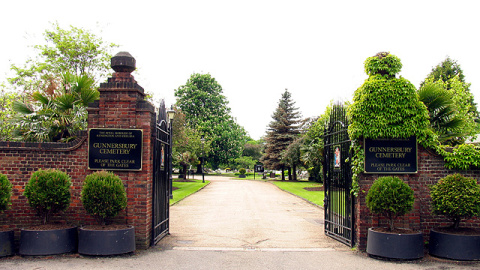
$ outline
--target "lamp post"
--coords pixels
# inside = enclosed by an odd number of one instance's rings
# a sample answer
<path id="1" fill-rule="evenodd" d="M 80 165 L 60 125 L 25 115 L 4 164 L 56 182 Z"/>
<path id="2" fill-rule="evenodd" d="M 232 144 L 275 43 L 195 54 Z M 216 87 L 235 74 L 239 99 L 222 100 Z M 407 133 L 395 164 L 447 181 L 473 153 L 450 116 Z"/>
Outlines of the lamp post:
<path id="1" fill-rule="evenodd" d="M 169 179 L 169 186 L 170 184 L 169 191 L 169 196 L 171 200 L 173 197 L 172 190 L 173 174 L 172 161 L 173 141 L 172 139 L 173 135 L 173 122 L 175 114 L 175 110 L 174 112 L 173 107 L 172 105 L 170 109 L 166 111 L 169 122 L 169 143 L 170 147 L 169 152 L 169 159 L 168 163 L 169 169 L 168 167 Z"/>
<path id="2" fill-rule="evenodd" d="M 205 140 L 203 136 L 201 137 L 202 149 L 202 159 L 201 163 L 202 177 L 202 183 L 205 183 L 204 174 L 204 146 Z"/>

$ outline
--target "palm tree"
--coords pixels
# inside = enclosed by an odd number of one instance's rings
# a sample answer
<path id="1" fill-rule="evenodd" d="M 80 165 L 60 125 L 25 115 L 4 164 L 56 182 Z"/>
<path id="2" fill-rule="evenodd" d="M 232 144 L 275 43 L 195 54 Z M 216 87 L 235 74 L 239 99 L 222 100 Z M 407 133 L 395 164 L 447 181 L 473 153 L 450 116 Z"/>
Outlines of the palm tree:
<path id="1" fill-rule="evenodd" d="M 466 135 L 459 131 L 459 128 L 465 124 L 465 120 L 457 114 L 457 109 L 452 99 L 452 93 L 445 89 L 442 84 L 431 81 L 428 81 L 422 85 L 418 92 L 419 98 L 426 106 L 429 112 L 430 120 L 430 126 L 437 134 L 441 143 L 446 144 L 455 144 L 462 141 L 462 140 Z"/>
<path id="2" fill-rule="evenodd" d="M 73 139 L 76 132 L 80 130 L 86 129 L 87 124 L 86 119 L 87 115 L 86 106 L 99 98 L 99 93 L 96 89 L 94 80 L 86 75 L 82 75 L 78 76 L 67 73 L 58 81 L 51 79 L 49 85 L 46 90 L 42 92 L 38 91 L 31 95 L 32 104 L 23 103 L 18 101 L 14 103 L 13 107 L 15 111 L 19 113 L 17 117 L 18 128 L 16 132 L 24 141 L 67 141 Z"/>

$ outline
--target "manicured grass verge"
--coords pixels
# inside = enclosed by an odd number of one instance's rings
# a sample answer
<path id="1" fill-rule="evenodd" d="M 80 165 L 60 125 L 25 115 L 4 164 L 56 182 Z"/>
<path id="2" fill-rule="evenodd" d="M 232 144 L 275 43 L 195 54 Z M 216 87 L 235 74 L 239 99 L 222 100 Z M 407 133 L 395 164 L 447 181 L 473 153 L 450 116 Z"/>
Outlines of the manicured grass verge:
<path id="1" fill-rule="evenodd" d="M 170 205 L 172 205 L 187 197 L 192 194 L 196 192 L 211 182 L 209 181 L 205 181 L 205 183 L 202 183 L 202 180 L 191 180 L 194 182 L 179 182 L 173 181 L 172 186 L 176 189 L 172 191 L 173 199 L 170 199 Z"/>
<path id="2" fill-rule="evenodd" d="M 309 191 L 303 188 L 314 187 L 320 187 L 323 185 L 315 182 L 299 181 L 298 182 L 292 181 L 270 181 L 274 184 L 281 189 L 287 191 L 291 193 L 307 200 L 315 204 L 323 207 L 324 191 Z"/>

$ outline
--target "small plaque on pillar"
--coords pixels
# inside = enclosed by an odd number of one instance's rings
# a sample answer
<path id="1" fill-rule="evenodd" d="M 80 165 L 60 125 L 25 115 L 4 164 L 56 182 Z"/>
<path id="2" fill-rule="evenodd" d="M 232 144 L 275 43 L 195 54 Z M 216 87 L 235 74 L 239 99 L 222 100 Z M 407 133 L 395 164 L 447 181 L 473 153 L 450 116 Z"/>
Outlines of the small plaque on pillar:
<path id="1" fill-rule="evenodd" d="M 113 170 L 136 171 L 142 170 L 143 136 L 143 131 L 138 129 L 105 129 L 93 128 L 89 130 L 88 164 L 88 168 L 92 170 Z"/>

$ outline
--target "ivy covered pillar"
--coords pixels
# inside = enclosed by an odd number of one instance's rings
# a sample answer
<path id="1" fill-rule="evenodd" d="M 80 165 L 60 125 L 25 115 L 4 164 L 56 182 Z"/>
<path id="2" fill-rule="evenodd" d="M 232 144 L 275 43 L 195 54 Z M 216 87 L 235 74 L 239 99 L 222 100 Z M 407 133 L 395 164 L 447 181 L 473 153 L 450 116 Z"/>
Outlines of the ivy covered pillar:
<path id="1" fill-rule="evenodd" d="M 353 142 L 353 151 L 352 164 L 354 193 L 356 197 L 355 215 L 356 221 L 356 239 L 358 248 L 364 251 L 366 247 L 367 233 L 369 227 L 386 226 L 387 220 L 379 215 L 373 214 L 367 209 L 365 199 L 369 189 L 375 180 L 382 176 L 398 176 L 414 190 L 416 198 L 420 198 L 418 173 L 404 174 L 400 172 L 386 171 L 364 174 L 365 156 L 364 139 L 400 140 L 415 137 L 420 145 L 426 146 L 434 145 L 434 136 L 429 127 L 429 117 L 427 108 L 419 99 L 414 85 L 406 79 L 397 75 L 403 67 L 399 58 L 387 52 L 381 52 L 372 57 L 367 58 L 365 62 L 365 71 L 369 77 L 355 92 L 352 105 L 348 109 L 348 114 L 350 119 L 349 134 Z M 397 218 L 396 222 L 400 226 L 416 230 L 420 230 L 420 218 L 417 211 L 421 206 L 421 200 L 415 200 L 412 212 L 402 217 Z"/>

